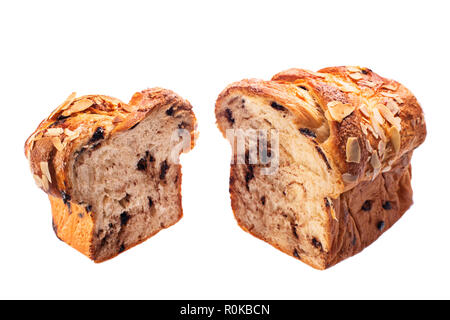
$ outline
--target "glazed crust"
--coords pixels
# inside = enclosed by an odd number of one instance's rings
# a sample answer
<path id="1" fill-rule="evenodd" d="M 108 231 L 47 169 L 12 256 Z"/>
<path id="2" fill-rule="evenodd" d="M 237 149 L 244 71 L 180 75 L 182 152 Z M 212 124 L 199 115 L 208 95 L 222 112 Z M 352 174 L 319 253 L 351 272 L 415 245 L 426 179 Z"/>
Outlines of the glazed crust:
<path id="1" fill-rule="evenodd" d="M 303 259 L 303 261 L 318 269 L 325 269 L 359 252 L 369 245 L 394 224 L 412 204 L 411 173 L 410 161 L 413 150 L 425 141 L 426 131 L 424 115 L 418 102 L 411 92 L 398 82 L 381 77 L 367 68 L 342 66 L 327 68 L 315 72 L 299 69 L 290 69 L 277 74 L 269 81 L 254 79 L 246 79 L 229 85 L 219 96 L 216 103 L 216 113 L 230 96 L 239 95 L 266 99 L 286 108 L 293 116 L 297 128 L 307 128 L 314 132 L 325 125 L 328 129 L 328 134 L 323 138 L 311 137 L 312 141 L 323 151 L 323 157 L 333 175 L 337 177 L 337 192 L 330 195 L 330 203 L 323 208 L 328 211 L 327 231 L 328 250 L 324 255 L 324 262 L 319 264 Z M 239 190 L 233 188 L 231 182 L 235 178 L 231 169 L 230 188 L 232 208 L 240 226 L 245 230 L 255 235 L 242 224 L 236 213 L 247 209 L 238 207 Z M 336 115 L 331 109 L 336 105 L 347 111 L 342 118 Z M 281 248 L 275 243 L 269 243 L 286 253 L 299 258 L 293 251 Z M 225 137 L 225 126 L 218 125 Z M 357 143 L 357 152 L 352 154 L 352 149 Z M 305 95 L 305 90 L 312 100 Z"/>
<path id="2" fill-rule="evenodd" d="M 102 141 L 118 133 L 132 128 L 145 119 L 152 109 L 172 105 L 179 109 L 188 110 L 194 120 L 194 128 L 191 132 L 191 148 L 194 144 L 196 136 L 196 121 L 190 103 L 171 91 L 159 88 L 154 88 L 135 93 L 128 104 L 111 97 L 100 95 L 89 95 L 76 98 L 74 93 L 70 96 L 42 122 L 25 143 L 25 154 L 29 161 L 30 168 L 37 185 L 47 193 L 51 204 L 53 219 L 53 228 L 58 238 L 97 262 L 104 261 L 96 258 L 94 236 L 96 213 L 91 211 L 91 207 L 80 199 L 71 198 L 73 182 L 71 178 L 74 160 L 86 149 L 95 147 Z M 177 183 L 179 188 L 181 181 L 181 168 L 177 171 L 180 178 Z M 178 214 L 178 221 L 182 216 L 182 210 Z"/>

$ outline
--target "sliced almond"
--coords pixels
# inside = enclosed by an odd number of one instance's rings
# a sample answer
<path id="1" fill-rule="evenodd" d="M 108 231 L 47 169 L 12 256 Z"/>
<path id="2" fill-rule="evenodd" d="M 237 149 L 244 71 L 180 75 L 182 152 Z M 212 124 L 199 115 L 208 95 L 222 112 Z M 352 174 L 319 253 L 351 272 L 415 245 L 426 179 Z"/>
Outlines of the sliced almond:
<path id="1" fill-rule="evenodd" d="M 381 164 L 380 160 L 376 151 L 373 151 L 372 154 L 370 162 L 371 166 L 376 170 L 381 168 Z"/>
<path id="2" fill-rule="evenodd" d="M 378 153 L 380 158 L 383 159 L 386 147 L 386 143 L 382 140 L 380 140 L 378 146 Z"/>
<path id="3" fill-rule="evenodd" d="M 394 91 L 397 90 L 397 87 L 392 84 L 385 84 L 380 87 L 385 89 Z"/>
<path id="4" fill-rule="evenodd" d="M 139 108 L 139 106 L 126 104 L 121 104 L 122 108 L 128 112 L 132 113 L 133 112 L 137 111 Z"/>
<path id="5" fill-rule="evenodd" d="M 389 132 L 390 140 L 394 148 L 395 153 L 398 153 L 400 149 L 401 143 L 401 139 L 400 134 L 398 130 L 395 126 L 392 126 L 389 130 Z"/>
<path id="6" fill-rule="evenodd" d="M 43 174 L 41 179 L 42 183 L 42 186 L 44 190 L 44 191 L 48 191 L 49 189 L 49 182 L 46 176 L 44 175 Z"/>
<path id="7" fill-rule="evenodd" d="M 58 108 L 60 110 L 64 110 L 68 108 L 72 103 L 76 97 L 76 92 L 72 92 L 66 99 Z"/>
<path id="8" fill-rule="evenodd" d="M 384 118 L 381 115 L 377 107 L 376 107 L 372 109 L 373 120 L 375 120 L 378 124 L 383 125 L 385 121 L 384 122 Z"/>
<path id="9" fill-rule="evenodd" d="M 368 110 L 366 105 L 364 104 L 363 104 L 359 106 L 359 109 L 364 116 L 368 118 L 370 118 L 370 114 Z"/>
<path id="10" fill-rule="evenodd" d="M 62 115 L 65 116 L 69 116 L 74 113 L 80 112 L 85 110 L 92 106 L 94 103 L 95 102 L 91 100 L 86 98 L 77 101 L 68 109 L 63 112 Z"/>
<path id="11" fill-rule="evenodd" d="M 353 73 L 358 73 L 362 70 L 361 69 L 360 67 L 352 66 L 348 66 L 347 65 L 346 70 Z"/>
<path id="12" fill-rule="evenodd" d="M 33 175 L 33 177 L 37 186 L 41 188 L 43 187 L 42 179 L 37 175 Z"/>
<path id="13" fill-rule="evenodd" d="M 359 124 L 361 125 L 361 129 L 364 134 L 365 135 L 367 136 L 368 135 L 367 126 L 363 123 Z"/>
<path id="14" fill-rule="evenodd" d="M 367 150 L 371 153 L 373 152 L 373 149 L 371 145 L 369 140 L 366 140 L 366 146 Z"/>
<path id="15" fill-rule="evenodd" d="M 363 85 L 373 88 L 377 86 L 377 83 L 371 81 L 365 80 L 363 80 L 358 83 L 361 85 Z"/>
<path id="16" fill-rule="evenodd" d="M 346 160 L 347 162 L 356 163 L 360 163 L 361 157 L 361 151 L 358 139 L 357 137 L 350 137 L 347 139 L 346 148 Z"/>
<path id="17" fill-rule="evenodd" d="M 354 80 L 359 80 L 363 78 L 362 74 L 358 72 L 356 73 L 351 73 L 349 74 L 350 78 L 352 78 Z"/>
<path id="18" fill-rule="evenodd" d="M 384 173 L 390 171 L 392 169 L 391 166 L 386 166 L 386 167 L 382 169 L 383 174 Z"/>
<path id="19" fill-rule="evenodd" d="M 49 171 L 49 169 L 48 162 L 44 161 L 42 162 L 40 162 L 40 166 L 42 174 L 47 177 L 48 181 L 51 183 L 52 182 L 51 175 Z"/>
<path id="20" fill-rule="evenodd" d="M 358 176 L 350 174 L 351 173 L 344 173 L 343 175 L 342 173 L 342 178 L 345 183 L 352 183 L 357 181 Z"/>
<path id="21" fill-rule="evenodd" d="M 400 109 L 398 105 L 395 101 L 391 100 L 390 99 L 387 103 L 386 107 L 390 110 L 393 115 L 396 115 L 400 110 Z"/>
<path id="22" fill-rule="evenodd" d="M 355 108 L 353 105 L 349 104 L 344 104 L 338 101 L 332 101 L 327 104 L 327 105 L 329 113 L 332 119 L 336 121 L 341 122 L 342 120 L 353 112 Z"/>
<path id="23" fill-rule="evenodd" d="M 54 137 L 51 139 L 53 144 L 58 151 L 62 151 L 64 148 L 63 144 L 62 144 L 60 139 L 58 138 L 60 137 Z"/>
<path id="24" fill-rule="evenodd" d="M 404 102 L 402 98 L 397 94 L 385 92 L 381 92 L 380 94 L 386 97 L 390 97 L 396 100 L 397 103 L 402 104 Z"/>
<path id="25" fill-rule="evenodd" d="M 58 136 L 62 134 L 63 132 L 64 134 L 64 129 L 62 128 L 48 128 L 45 133 L 45 136 Z"/>

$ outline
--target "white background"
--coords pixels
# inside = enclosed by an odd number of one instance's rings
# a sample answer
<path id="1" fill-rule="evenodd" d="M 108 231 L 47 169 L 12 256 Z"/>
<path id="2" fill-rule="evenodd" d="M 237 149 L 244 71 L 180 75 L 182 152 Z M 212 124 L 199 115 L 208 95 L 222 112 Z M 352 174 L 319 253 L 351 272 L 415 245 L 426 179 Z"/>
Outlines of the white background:
<path id="1" fill-rule="evenodd" d="M 225 298 L 246 299 L 357 298 L 450 298 L 450 222 L 448 180 L 450 108 L 449 5 L 448 1 L 255 1 L 211 1 L 2 1 L 0 7 L 0 37 L 1 147 L 0 298 Z M 248 77 L 268 79 L 277 72 L 294 66 L 314 70 L 334 65 L 359 65 L 371 68 L 379 74 L 402 82 L 417 96 L 424 109 L 429 133 L 426 142 L 416 152 L 413 159 L 413 184 L 415 204 L 397 224 L 366 250 L 326 271 L 317 271 L 242 231 L 237 225 L 231 212 L 228 191 L 230 147 L 216 128 L 213 110 L 216 97 L 227 84 Z M 153 86 L 169 87 L 193 103 L 199 123 L 200 136 L 196 149 L 182 157 L 184 218 L 177 224 L 111 261 L 95 264 L 56 238 L 51 227 L 50 206 L 45 194 L 34 185 L 23 150 L 25 140 L 42 120 L 74 90 L 79 94 L 107 94 L 127 101 L 134 92 Z"/>

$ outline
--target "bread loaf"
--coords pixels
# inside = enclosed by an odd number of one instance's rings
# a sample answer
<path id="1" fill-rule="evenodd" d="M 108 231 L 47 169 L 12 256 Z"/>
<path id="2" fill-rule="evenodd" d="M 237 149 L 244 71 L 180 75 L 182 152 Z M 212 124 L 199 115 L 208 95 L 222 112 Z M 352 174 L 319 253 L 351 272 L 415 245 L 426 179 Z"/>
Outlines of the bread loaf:
<path id="1" fill-rule="evenodd" d="M 239 225 L 246 231 L 290 255 L 318 269 L 325 269 L 363 250 L 394 224 L 412 204 L 411 173 L 410 161 L 413 150 L 425 140 L 426 130 L 423 112 L 415 97 L 402 84 L 379 76 L 365 67 L 332 67 L 315 72 L 299 69 L 291 69 L 277 74 L 269 81 L 250 79 L 230 84 L 218 97 L 215 110 L 218 127 L 232 143 L 233 151 L 230 178 L 231 205 Z M 252 150 L 260 150 L 258 161 L 252 163 Z M 255 138 L 254 131 L 267 134 L 265 140 Z M 239 143 L 239 129 L 245 138 Z"/>
<path id="2" fill-rule="evenodd" d="M 181 166 L 178 162 L 179 154 L 193 147 L 196 125 L 196 121 L 190 103 L 169 90 L 155 88 L 136 93 L 128 104 L 107 96 L 91 95 L 76 98 L 74 93 L 41 123 L 25 143 L 25 154 L 29 160 L 32 173 L 37 185 L 47 193 L 51 203 L 54 231 L 59 238 L 96 262 L 107 260 L 154 235 L 159 231 L 176 223 L 182 216 L 181 193 Z"/>

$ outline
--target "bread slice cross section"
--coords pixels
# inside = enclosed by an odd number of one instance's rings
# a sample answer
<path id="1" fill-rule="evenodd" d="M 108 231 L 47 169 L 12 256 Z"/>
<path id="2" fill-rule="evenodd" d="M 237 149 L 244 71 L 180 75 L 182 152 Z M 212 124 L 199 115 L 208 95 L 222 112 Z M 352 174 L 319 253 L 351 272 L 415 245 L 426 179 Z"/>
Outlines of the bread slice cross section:
<path id="1" fill-rule="evenodd" d="M 399 83 L 380 77 L 367 68 L 353 67 L 334 67 L 315 72 L 299 69 L 291 69 L 275 75 L 271 81 L 247 79 L 229 85 L 218 97 L 215 110 L 218 127 L 232 145 L 232 156 L 229 185 L 232 210 L 241 228 L 286 253 L 318 269 L 325 269 L 363 250 L 394 224 L 412 204 L 411 175 L 410 161 L 413 150 L 425 140 L 426 132 L 422 110 L 413 95 Z"/>
<path id="2" fill-rule="evenodd" d="M 76 98 L 72 95 L 42 123 L 26 143 L 25 149 L 36 183 L 47 193 L 51 203 L 54 231 L 59 238 L 96 262 L 105 261 L 142 242 L 163 229 L 172 226 L 182 218 L 181 187 L 181 166 L 179 162 L 179 155 L 190 150 L 194 144 L 196 128 L 196 120 L 190 103 L 168 89 L 153 88 L 136 93 L 128 104 L 107 96 L 93 95 Z"/>

